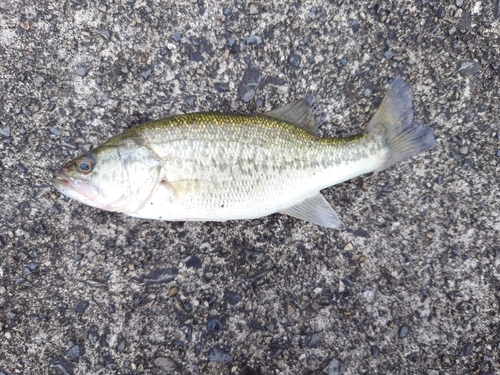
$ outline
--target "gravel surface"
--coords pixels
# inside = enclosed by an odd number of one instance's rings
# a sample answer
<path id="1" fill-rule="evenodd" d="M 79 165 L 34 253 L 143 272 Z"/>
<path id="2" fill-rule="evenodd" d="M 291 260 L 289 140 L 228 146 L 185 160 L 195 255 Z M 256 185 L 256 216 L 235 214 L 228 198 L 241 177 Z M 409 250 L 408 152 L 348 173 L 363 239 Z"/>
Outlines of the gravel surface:
<path id="1" fill-rule="evenodd" d="M 264 1 L 260 2 L 200 0 L 6 1 L 0 3 L 0 374 L 427 374 L 498 374 L 500 370 L 500 200 L 499 181 L 500 145 L 500 9 L 497 1 L 341 1 Z M 278 214 L 257 220 L 220 223 L 172 223 L 141 220 L 84 206 L 57 193 L 48 183 L 62 163 L 134 125 L 173 114 L 212 110 L 258 114 L 312 93 L 322 136 L 335 137 L 360 132 L 379 104 L 391 80 L 399 74 L 413 86 L 416 117 L 434 128 L 438 143 L 433 150 L 379 173 L 364 176 L 323 191 L 343 220 L 343 227 L 332 231 Z"/>

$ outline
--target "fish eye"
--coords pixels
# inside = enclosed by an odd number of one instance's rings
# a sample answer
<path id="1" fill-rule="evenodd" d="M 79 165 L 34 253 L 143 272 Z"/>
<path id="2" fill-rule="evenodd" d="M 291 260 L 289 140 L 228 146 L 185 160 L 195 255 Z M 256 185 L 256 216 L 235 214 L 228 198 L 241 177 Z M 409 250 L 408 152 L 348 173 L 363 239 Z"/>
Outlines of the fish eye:
<path id="1" fill-rule="evenodd" d="M 78 171 L 85 174 L 89 174 L 92 171 L 94 163 L 93 160 L 87 157 L 82 157 L 76 163 Z"/>

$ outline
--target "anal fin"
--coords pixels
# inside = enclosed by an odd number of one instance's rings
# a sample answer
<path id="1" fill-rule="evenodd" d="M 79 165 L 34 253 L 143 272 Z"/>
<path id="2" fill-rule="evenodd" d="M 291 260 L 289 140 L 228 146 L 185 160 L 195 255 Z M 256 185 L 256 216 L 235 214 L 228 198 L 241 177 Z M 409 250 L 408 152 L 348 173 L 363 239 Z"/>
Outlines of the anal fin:
<path id="1" fill-rule="evenodd" d="M 317 194 L 287 209 L 280 212 L 280 213 L 284 214 L 319 225 L 330 228 L 337 228 L 341 226 L 341 222 L 337 214 L 327 200 L 318 192 Z"/>

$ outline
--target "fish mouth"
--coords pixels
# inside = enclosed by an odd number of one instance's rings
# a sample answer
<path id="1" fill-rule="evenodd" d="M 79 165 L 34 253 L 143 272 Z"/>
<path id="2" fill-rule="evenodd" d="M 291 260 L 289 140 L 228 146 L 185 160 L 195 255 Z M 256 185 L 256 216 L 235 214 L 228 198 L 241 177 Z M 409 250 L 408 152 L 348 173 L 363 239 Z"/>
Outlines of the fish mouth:
<path id="1" fill-rule="evenodd" d="M 74 185 L 75 184 L 71 184 L 70 180 L 65 179 L 57 177 L 58 178 L 51 179 L 51 183 L 54 188 L 58 191 L 66 196 L 73 198 L 76 194 L 79 194 L 78 189 L 77 191 Z"/>
<path id="2" fill-rule="evenodd" d="M 62 170 L 60 170 L 56 178 L 52 179 L 51 182 L 55 189 L 66 196 L 70 198 L 74 199 L 83 203 L 91 205 L 91 203 L 95 198 L 96 192 L 89 186 L 88 182 L 79 180 L 76 181 L 70 177 Z"/>
<path id="3" fill-rule="evenodd" d="M 69 188 L 70 189 L 75 189 L 76 191 L 76 185 L 68 175 L 62 171 L 59 171 L 57 177 L 51 180 L 52 185 L 59 191 L 64 194 L 66 194 Z"/>

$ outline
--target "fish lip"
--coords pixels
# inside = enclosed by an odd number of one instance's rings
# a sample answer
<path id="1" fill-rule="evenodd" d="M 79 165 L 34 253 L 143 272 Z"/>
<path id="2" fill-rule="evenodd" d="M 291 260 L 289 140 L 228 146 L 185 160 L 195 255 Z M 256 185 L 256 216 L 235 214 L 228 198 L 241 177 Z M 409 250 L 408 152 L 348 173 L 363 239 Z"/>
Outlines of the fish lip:
<path id="1" fill-rule="evenodd" d="M 63 189 L 69 187 L 76 189 L 76 185 L 68 175 L 62 170 L 60 170 L 56 178 L 53 178 L 51 181 L 52 185 L 59 191 L 63 193 L 64 193 Z"/>
<path id="2" fill-rule="evenodd" d="M 87 189 L 80 184 L 86 184 L 86 181 L 79 179 L 75 180 L 67 174 L 66 170 L 63 166 L 59 172 L 57 176 L 51 180 L 53 187 L 57 190 L 64 195 L 68 197 L 76 200 L 88 205 L 94 206 L 95 204 L 91 203 L 96 199 L 96 192 L 91 189 Z"/>

